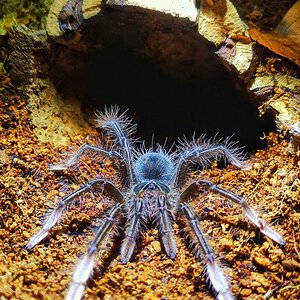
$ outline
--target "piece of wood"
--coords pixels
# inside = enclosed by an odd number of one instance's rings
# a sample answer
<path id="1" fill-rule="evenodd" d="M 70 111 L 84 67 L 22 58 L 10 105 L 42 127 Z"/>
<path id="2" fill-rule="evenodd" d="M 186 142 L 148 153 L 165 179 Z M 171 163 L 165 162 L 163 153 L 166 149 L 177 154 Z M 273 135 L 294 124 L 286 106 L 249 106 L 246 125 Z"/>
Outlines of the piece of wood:
<path id="1" fill-rule="evenodd" d="M 257 28 L 253 28 L 249 29 L 249 31 L 251 38 L 268 48 L 272 51 L 295 62 L 300 67 L 300 0 L 293 5 L 293 6 L 287 13 L 278 25 L 273 31 L 269 32 L 263 32 Z"/>
<path id="2" fill-rule="evenodd" d="M 80 52 L 87 52 L 94 49 L 103 47 L 101 39 L 92 35 L 101 31 L 109 40 L 109 34 L 113 34 L 112 39 L 126 37 L 127 47 L 133 47 L 133 51 L 141 53 L 150 59 L 160 62 L 162 69 L 170 73 L 185 74 L 189 72 L 189 66 L 197 66 L 197 60 L 205 59 L 207 48 L 201 53 L 195 53 L 194 45 L 198 44 L 194 22 L 197 21 L 197 29 L 200 39 L 205 39 L 214 45 L 214 50 L 225 67 L 237 78 L 236 82 L 243 86 L 262 113 L 269 109 L 275 111 L 277 128 L 295 141 L 300 133 L 298 126 L 299 116 L 299 104 L 292 99 L 298 98 L 299 79 L 290 75 L 281 74 L 281 70 L 272 69 L 266 69 L 262 77 L 263 60 L 260 53 L 256 52 L 255 47 L 256 42 L 251 39 L 257 34 L 261 36 L 261 32 L 248 29 L 248 25 L 242 20 L 233 4 L 228 0 L 206 0 L 198 1 L 186 0 L 182 1 L 176 0 L 161 1 L 153 0 L 149 1 L 141 0 L 112 0 L 104 2 L 100 0 L 56 0 L 51 7 L 47 19 L 47 34 L 55 41 L 65 45 L 66 49 L 74 49 Z M 298 43 L 299 19 L 297 13 L 299 6 L 299 0 L 287 14 L 272 34 L 282 37 L 279 41 L 271 42 L 274 47 L 284 55 L 297 63 L 299 62 L 299 50 L 291 45 Z M 101 18 L 103 11 L 107 9 L 112 14 L 120 14 L 120 20 L 114 17 L 114 22 L 96 22 L 97 18 Z M 77 19 L 74 24 L 62 24 L 62 15 L 66 22 L 69 14 Z M 104 31 L 93 27 L 103 23 L 110 30 Z M 283 43 L 289 36 L 289 44 L 287 48 L 283 47 Z M 126 22 L 136 23 L 136 26 L 126 27 Z M 177 64 L 181 66 L 182 70 L 176 71 Z M 77 3 L 73 12 L 72 3 Z M 280 80 L 285 77 L 289 80 Z M 284 91 L 289 95 L 280 93 Z M 81 21 L 84 26 L 80 26 Z M 137 35 L 141 33 L 141 38 Z M 264 37 L 269 37 L 267 33 Z M 128 17 L 123 16 L 127 13 Z"/>

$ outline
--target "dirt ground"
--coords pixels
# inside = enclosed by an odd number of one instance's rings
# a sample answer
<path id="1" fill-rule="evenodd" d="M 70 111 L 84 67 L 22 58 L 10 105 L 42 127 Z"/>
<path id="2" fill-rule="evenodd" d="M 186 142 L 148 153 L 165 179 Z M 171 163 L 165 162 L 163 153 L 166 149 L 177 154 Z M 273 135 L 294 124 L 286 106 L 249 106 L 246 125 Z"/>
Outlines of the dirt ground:
<path id="1" fill-rule="evenodd" d="M 90 178 L 101 176 L 118 182 L 114 164 L 108 160 L 85 158 L 78 168 L 62 172 L 49 171 L 48 164 L 59 160 L 60 154 L 68 149 L 56 148 L 52 144 L 40 143 L 34 135 L 25 101 L 14 95 L 9 80 L 1 85 L 6 87 L 7 92 L 3 93 L 0 100 L 0 162 L 1 166 L 0 185 L 0 299 L 63 299 L 77 260 L 84 252 L 99 222 L 96 216 L 103 216 L 103 211 L 111 204 L 107 196 L 99 193 L 88 194 L 78 206 L 74 206 L 60 224 L 52 230 L 50 236 L 30 251 L 23 249 L 28 240 L 37 230 L 42 223 L 42 217 L 49 208 L 55 206 L 60 197 L 75 189 Z M 276 230 L 284 236 L 287 245 L 280 246 L 263 236 L 242 216 L 239 208 L 230 204 L 219 196 L 208 193 L 192 196 L 191 203 L 201 218 L 201 224 L 213 248 L 224 271 L 230 279 L 232 290 L 237 299 L 300 299 L 300 233 L 299 229 L 300 217 L 299 177 L 300 163 L 299 158 L 300 152 L 291 145 L 277 133 L 271 133 L 268 137 L 268 147 L 258 151 L 250 157 L 251 171 L 242 171 L 230 166 L 220 170 L 214 165 L 211 169 L 191 174 L 192 178 L 208 178 L 221 186 L 246 198 Z M 194 257 L 188 249 L 180 226 L 176 225 L 178 253 L 174 261 L 168 258 L 161 246 L 158 232 L 152 224 L 146 227 L 133 257 L 129 263 L 122 265 L 118 255 L 121 239 L 112 237 L 106 241 L 93 278 L 89 281 L 85 294 L 86 299 L 214 299 L 213 293 L 209 290 L 202 273 L 202 266 Z M 72 136 L 70 145 L 77 146 L 87 141 L 91 143 L 102 143 L 96 137 L 96 130 L 92 127 L 90 132 L 84 132 L 79 136 Z"/>

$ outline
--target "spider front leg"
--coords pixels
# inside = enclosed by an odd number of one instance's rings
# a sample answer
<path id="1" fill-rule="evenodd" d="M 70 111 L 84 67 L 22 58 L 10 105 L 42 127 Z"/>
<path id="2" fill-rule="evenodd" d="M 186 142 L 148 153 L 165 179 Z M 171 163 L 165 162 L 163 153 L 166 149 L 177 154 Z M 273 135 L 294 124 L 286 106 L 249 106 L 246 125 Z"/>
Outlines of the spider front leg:
<path id="1" fill-rule="evenodd" d="M 117 203 L 111 210 L 108 216 L 98 230 L 93 240 L 90 244 L 87 251 L 80 260 L 76 267 L 75 271 L 72 277 L 72 282 L 67 293 L 66 300 L 80 300 L 83 295 L 86 283 L 90 277 L 92 272 L 94 268 L 96 257 L 96 253 L 101 243 L 106 237 L 112 228 L 116 223 L 122 207 L 122 203 Z"/>
<path id="2" fill-rule="evenodd" d="M 139 232 L 143 215 L 143 208 L 144 204 L 142 199 L 140 198 L 135 198 L 130 208 L 128 215 L 128 224 L 125 231 L 125 237 L 123 242 L 121 248 L 120 254 L 122 263 L 125 264 L 129 261 L 131 257 L 136 246 L 136 241 L 138 237 Z"/>
<path id="3" fill-rule="evenodd" d="M 245 217 L 249 219 L 262 233 L 280 245 L 284 245 L 285 241 L 282 236 L 270 227 L 263 219 L 259 217 L 255 210 L 250 207 L 244 199 L 238 196 L 233 193 L 219 187 L 214 183 L 207 180 L 199 180 L 194 182 L 186 188 L 186 190 L 182 193 L 181 198 L 185 198 L 187 194 L 194 192 L 200 188 L 210 190 L 223 196 L 228 199 L 241 206 Z"/>
<path id="4" fill-rule="evenodd" d="M 85 152 L 89 151 L 93 151 L 110 158 L 118 158 L 121 160 L 123 159 L 121 154 L 116 151 L 108 151 L 98 147 L 87 144 L 85 144 L 70 158 L 67 160 L 62 164 L 50 164 L 49 167 L 50 170 L 64 170 L 76 164 L 77 162 L 84 153 Z"/>
<path id="5" fill-rule="evenodd" d="M 134 199 L 129 211 L 128 218 L 129 221 L 125 233 L 125 237 L 122 245 L 120 254 L 122 263 L 127 263 L 130 259 L 136 246 L 136 242 L 143 218 L 145 214 L 145 207 L 144 200 L 140 198 Z M 174 259 L 176 255 L 176 246 L 170 213 L 170 210 L 168 206 L 167 201 L 166 195 L 158 195 L 156 205 L 157 211 L 156 220 L 158 225 L 164 247 L 167 254 L 171 259 Z"/>
<path id="6" fill-rule="evenodd" d="M 30 249 L 32 248 L 41 241 L 48 235 L 49 231 L 58 221 L 61 217 L 63 213 L 73 202 L 75 198 L 83 194 L 92 189 L 95 185 L 99 184 L 103 185 L 104 189 L 110 193 L 119 202 L 123 202 L 123 197 L 120 191 L 110 182 L 106 180 L 102 179 L 97 179 L 92 181 L 91 181 L 72 193 L 63 198 L 58 204 L 56 208 L 54 209 L 46 220 L 42 228 L 38 233 L 33 236 L 25 247 L 25 249 Z"/>
<path id="7" fill-rule="evenodd" d="M 170 258 L 173 259 L 175 258 L 177 250 L 176 244 L 174 236 L 174 231 L 172 225 L 172 220 L 173 222 L 172 216 L 169 205 L 168 206 L 167 196 L 165 195 L 159 195 L 157 201 L 157 214 L 156 221 L 158 225 L 165 251 Z"/>
<path id="8" fill-rule="evenodd" d="M 217 300 L 230 300 L 234 299 L 232 294 L 228 283 L 221 269 L 218 265 L 215 259 L 214 254 L 206 240 L 202 231 L 200 225 L 198 218 L 192 209 L 188 204 L 184 202 L 179 204 L 179 208 L 187 220 L 193 233 L 196 238 L 197 242 L 196 246 L 199 247 L 196 249 L 201 251 L 199 252 L 201 253 L 206 265 L 206 270 L 208 278 L 214 290 L 217 294 Z"/>

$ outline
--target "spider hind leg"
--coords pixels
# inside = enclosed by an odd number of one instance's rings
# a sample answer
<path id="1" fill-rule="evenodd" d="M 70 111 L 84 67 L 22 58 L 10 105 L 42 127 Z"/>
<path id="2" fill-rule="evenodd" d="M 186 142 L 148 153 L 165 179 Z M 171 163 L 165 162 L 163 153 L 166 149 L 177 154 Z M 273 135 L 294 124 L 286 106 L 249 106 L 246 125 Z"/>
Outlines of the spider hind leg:
<path id="1" fill-rule="evenodd" d="M 117 203 L 110 211 L 109 215 L 104 221 L 98 230 L 93 240 L 90 244 L 86 253 L 82 257 L 78 263 L 72 277 L 72 282 L 69 287 L 67 295 L 65 299 L 68 300 L 80 300 L 83 295 L 86 283 L 91 276 L 95 265 L 96 259 L 96 253 L 101 243 L 106 237 L 111 230 L 113 226 L 117 223 L 117 219 L 120 214 L 122 207 L 122 203 Z"/>
<path id="2" fill-rule="evenodd" d="M 200 258 L 204 261 L 205 265 L 205 269 L 207 278 L 211 284 L 212 288 L 217 295 L 217 300 L 233 300 L 234 298 L 229 285 L 225 276 L 218 264 L 215 258 L 214 254 L 209 245 L 201 229 L 199 221 L 197 216 L 189 204 L 184 202 L 179 205 L 180 212 L 181 211 L 188 223 L 191 230 L 196 239 L 195 248 L 195 256 Z"/>

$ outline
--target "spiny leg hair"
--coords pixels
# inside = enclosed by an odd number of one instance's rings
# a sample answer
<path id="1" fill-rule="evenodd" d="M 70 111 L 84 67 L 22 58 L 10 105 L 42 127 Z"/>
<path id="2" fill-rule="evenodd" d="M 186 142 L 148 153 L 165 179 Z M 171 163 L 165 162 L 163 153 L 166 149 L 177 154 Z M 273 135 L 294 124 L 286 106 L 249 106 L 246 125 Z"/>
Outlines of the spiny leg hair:
<path id="1" fill-rule="evenodd" d="M 134 140 L 130 137 L 136 132 L 136 124 L 133 124 L 131 119 L 125 115 L 126 111 L 119 115 L 119 107 L 115 106 L 108 107 L 110 108 L 105 107 L 104 113 L 98 111 L 96 115 L 96 120 L 98 124 L 99 128 L 106 130 L 108 136 L 112 138 L 119 146 L 121 150 L 124 155 L 124 160 L 126 165 L 128 177 L 129 185 L 133 184 L 134 179 L 134 175 L 132 169 L 132 163 L 133 159 L 132 155 L 133 145 Z"/>
<path id="2" fill-rule="evenodd" d="M 175 186 L 182 186 L 185 177 L 189 171 L 189 166 L 191 162 L 195 162 L 200 163 L 201 167 L 205 167 L 212 163 L 216 159 L 222 157 L 230 163 L 240 169 L 247 170 L 251 168 L 250 166 L 244 163 L 244 154 L 241 150 L 241 148 L 235 147 L 236 143 L 232 141 L 228 138 L 224 140 L 221 145 L 221 141 L 216 142 L 206 141 L 202 135 L 198 140 L 194 140 L 191 142 L 187 142 L 186 140 L 180 141 L 181 145 L 179 148 L 178 159 L 174 176 L 174 182 Z"/>

